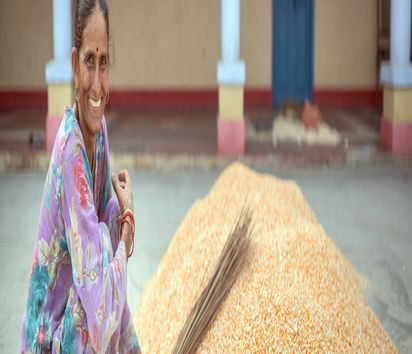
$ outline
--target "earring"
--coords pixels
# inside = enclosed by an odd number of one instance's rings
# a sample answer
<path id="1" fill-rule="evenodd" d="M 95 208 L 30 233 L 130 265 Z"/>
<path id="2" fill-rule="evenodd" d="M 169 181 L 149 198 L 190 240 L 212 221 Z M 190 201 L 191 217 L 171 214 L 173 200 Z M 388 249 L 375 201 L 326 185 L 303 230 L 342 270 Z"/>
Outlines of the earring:
<path id="1" fill-rule="evenodd" d="M 75 115 L 78 120 L 79 120 L 79 110 L 78 103 L 79 105 L 78 91 L 77 87 L 75 87 Z"/>

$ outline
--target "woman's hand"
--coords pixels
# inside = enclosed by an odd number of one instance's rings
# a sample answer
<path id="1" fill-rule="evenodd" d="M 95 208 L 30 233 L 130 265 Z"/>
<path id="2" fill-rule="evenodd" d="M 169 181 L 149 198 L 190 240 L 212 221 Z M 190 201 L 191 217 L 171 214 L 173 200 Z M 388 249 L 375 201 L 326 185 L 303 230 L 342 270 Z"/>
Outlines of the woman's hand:
<path id="1" fill-rule="evenodd" d="M 118 175 L 112 173 L 111 177 L 114 190 L 117 196 L 119 204 L 121 214 L 123 214 L 126 209 L 130 209 L 134 214 L 134 200 L 132 192 L 132 186 L 130 177 L 127 170 L 121 170 Z"/>
<path id="2" fill-rule="evenodd" d="M 118 200 L 121 214 L 123 215 L 126 209 L 130 209 L 134 214 L 134 197 L 133 199 L 131 180 L 127 170 L 121 170 L 118 175 L 112 174 L 112 184 Z M 120 239 L 124 241 L 127 255 L 129 256 L 133 241 L 133 231 L 128 223 L 123 223 L 121 231 Z"/>

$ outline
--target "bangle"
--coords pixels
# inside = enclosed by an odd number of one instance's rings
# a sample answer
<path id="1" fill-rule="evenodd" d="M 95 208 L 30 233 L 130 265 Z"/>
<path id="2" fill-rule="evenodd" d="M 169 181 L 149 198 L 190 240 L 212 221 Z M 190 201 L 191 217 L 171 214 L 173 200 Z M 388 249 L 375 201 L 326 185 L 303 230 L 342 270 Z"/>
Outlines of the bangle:
<path id="1" fill-rule="evenodd" d="M 130 209 L 126 209 L 123 214 L 121 218 L 121 226 L 125 223 L 126 223 L 130 226 L 132 234 L 132 242 L 131 251 L 128 256 L 129 259 L 133 253 L 134 247 L 134 243 L 135 225 L 135 221 L 133 213 Z M 129 219 L 130 217 L 130 221 Z"/>
<path id="2" fill-rule="evenodd" d="M 129 225 L 131 232 L 134 238 L 134 227 L 132 223 L 129 219 L 125 218 L 126 219 L 122 220 L 122 226 L 125 222 L 126 223 Z"/>
<path id="3" fill-rule="evenodd" d="M 130 209 L 126 209 L 123 214 L 121 218 L 121 225 L 128 219 L 126 218 L 130 218 L 131 222 L 131 228 L 134 235 L 135 227 L 135 219 L 133 213 Z"/>
<path id="4" fill-rule="evenodd" d="M 132 220 L 134 224 L 135 221 L 133 212 L 129 209 L 127 209 L 123 212 L 122 217 L 123 220 L 126 217 L 130 217 Z"/>

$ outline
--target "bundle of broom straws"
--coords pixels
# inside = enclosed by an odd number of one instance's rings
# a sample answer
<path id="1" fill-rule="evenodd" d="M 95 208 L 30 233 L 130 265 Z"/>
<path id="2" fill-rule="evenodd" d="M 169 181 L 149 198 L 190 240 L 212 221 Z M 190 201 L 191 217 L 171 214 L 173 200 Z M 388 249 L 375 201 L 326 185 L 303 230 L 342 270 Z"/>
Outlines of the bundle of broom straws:
<path id="1" fill-rule="evenodd" d="M 181 331 L 174 349 L 173 354 L 195 353 L 200 345 L 205 334 L 218 312 L 227 294 L 236 280 L 241 271 L 246 259 L 248 252 L 252 235 L 250 226 L 251 218 L 250 212 L 243 208 L 235 226 L 231 232 L 226 242 L 218 260 L 212 275 L 194 306 Z"/>

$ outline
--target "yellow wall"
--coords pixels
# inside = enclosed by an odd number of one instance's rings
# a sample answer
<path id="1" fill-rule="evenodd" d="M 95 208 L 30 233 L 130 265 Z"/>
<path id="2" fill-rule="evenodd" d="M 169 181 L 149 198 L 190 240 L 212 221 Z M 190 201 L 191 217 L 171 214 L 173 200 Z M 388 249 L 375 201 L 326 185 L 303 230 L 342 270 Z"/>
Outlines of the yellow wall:
<path id="1" fill-rule="evenodd" d="M 41 1 L 23 0 L 16 0 L 12 1 L 0 0 L 0 88 L 3 87 L 7 89 L 19 89 L 46 88 L 45 79 L 45 66 L 52 56 L 53 45 L 52 28 L 52 0 L 39 0 Z"/>
<path id="2" fill-rule="evenodd" d="M 331 88 L 370 88 L 376 86 L 377 66 L 376 62 L 377 44 L 377 0 L 315 0 L 315 86 Z"/>
<path id="3" fill-rule="evenodd" d="M 271 87 L 272 78 L 271 80 L 272 65 L 272 0 L 241 0 L 241 41 L 240 56 L 246 63 L 246 85 L 253 87 Z"/>
<path id="4" fill-rule="evenodd" d="M 220 55 L 220 0 L 123 0 L 109 2 L 110 6 L 113 64 L 110 75 L 111 86 L 115 88 L 216 88 L 216 65 Z M 322 88 L 374 88 L 376 83 L 376 0 L 315 0 L 315 86 Z M 15 0 L 11 1 L 0 1 L 0 41 L 2 48 L 0 59 L 0 88 L 45 88 L 44 70 L 46 62 L 52 58 L 52 1 Z M 272 0 L 241 0 L 241 56 L 246 62 L 246 74 L 247 86 L 269 88 L 271 84 L 271 6 Z"/>
<path id="5" fill-rule="evenodd" d="M 114 59 L 111 76 L 111 84 L 116 87 L 202 87 L 215 85 L 216 79 L 216 64 L 220 50 L 220 38 L 219 0 L 199 0 L 123 0 L 119 2 L 111 2 L 111 19 Z"/>

